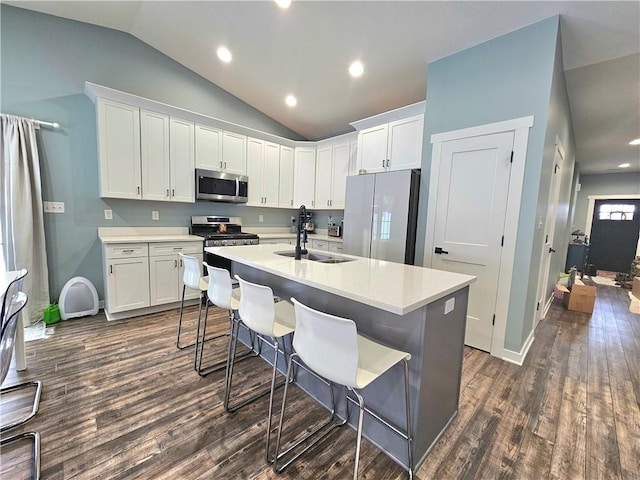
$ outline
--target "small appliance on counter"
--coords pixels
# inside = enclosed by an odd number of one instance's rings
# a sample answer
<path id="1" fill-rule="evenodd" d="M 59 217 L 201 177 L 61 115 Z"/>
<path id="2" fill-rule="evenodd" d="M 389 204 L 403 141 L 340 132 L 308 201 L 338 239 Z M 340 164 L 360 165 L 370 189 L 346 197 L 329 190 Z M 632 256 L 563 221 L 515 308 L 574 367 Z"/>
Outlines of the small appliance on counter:
<path id="1" fill-rule="evenodd" d="M 303 225 L 303 229 L 308 233 L 313 233 L 315 230 L 315 226 L 312 219 L 313 215 L 313 212 L 306 212 L 305 221 Z"/>
<path id="2" fill-rule="evenodd" d="M 334 222 L 329 222 L 328 224 L 328 228 L 327 235 L 330 237 L 341 237 L 342 235 L 342 226 L 337 224 Z"/>

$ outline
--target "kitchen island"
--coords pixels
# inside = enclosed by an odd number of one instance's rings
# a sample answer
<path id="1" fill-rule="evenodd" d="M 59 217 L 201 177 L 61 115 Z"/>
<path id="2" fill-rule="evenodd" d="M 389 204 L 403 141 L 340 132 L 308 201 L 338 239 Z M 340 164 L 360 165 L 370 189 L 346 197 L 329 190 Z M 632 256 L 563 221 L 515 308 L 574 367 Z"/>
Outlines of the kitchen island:
<path id="1" fill-rule="evenodd" d="M 420 465 L 441 434 L 457 413 L 459 396 L 469 286 L 476 278 L 472 276 L 347 255 L 334 256 L 348 261 L 341 263 L 326 263 L 304 259 L 298 261 L 278 253 L 294 251 L 284 245 L 255 245 L 257 246 L 209 247 L 205 251 L 231 260 L 233 272 L 248 281 L 270 286 L 276 295 L 284 299 L 292 297 L 315 309 L 354 320 L 360 334 L 390 346 L 410 353 L 410 394 L 412 413 L 415 468 Z M 402 428 L 405 423 L 403 378 L 401 366 L 397 366 L 363 391 L 365 403 Z M 397 462 L 406 467 L 408 463 L 405 440 L 370 417 L 365 415 L 364 435 Z M 326 407 L 330 406 L 330 396 L 325 385 L 300 369 L 295 382 Z M 357 408 L 350 410 L 350 424 L 355 424 Z M 272 358 L 272 352 L 263 349 L 264 358 Z M 343 400 L 338 411 L 343 415 L 346 411 Z M 310 251 L 322 255 L 327 253 Z"/>

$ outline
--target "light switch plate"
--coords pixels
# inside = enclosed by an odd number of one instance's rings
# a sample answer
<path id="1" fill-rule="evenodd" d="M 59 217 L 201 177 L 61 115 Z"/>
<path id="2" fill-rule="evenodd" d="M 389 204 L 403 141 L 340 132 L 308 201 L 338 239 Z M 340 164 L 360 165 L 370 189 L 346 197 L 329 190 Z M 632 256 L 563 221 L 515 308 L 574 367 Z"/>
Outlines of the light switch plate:
<path id="1" fill-rule="evenodd" d="M 445 302 L 445 306 L 444 313 L 445 315 L 453 311 L 454 310 L 455 302 L 455 298 L 450 298 Z"/>
<path id="2" fill-rule="evenodd" d="M 263 215 L 259 215 L 259 221 L 261 224 L 264 220 L 264 219 Z"/>
<path id="3" fill-rule="evenodd" d="M 43 204 L 43 209 L 45 213 L 65 213 L 64 202 L 54 202 L 44 201 Z"/>
<path id="4" fill-rule="evenodd" d="M 159 211 L 152 211 L 152 220 L 159 220 Z"/>
<path id="5" fill-rule="evenodd" d="M 107 220 L 111 220 L 113 219 L 112 210 L 110 209 L 105 209 L 104 212 L 104 218 Z"/>

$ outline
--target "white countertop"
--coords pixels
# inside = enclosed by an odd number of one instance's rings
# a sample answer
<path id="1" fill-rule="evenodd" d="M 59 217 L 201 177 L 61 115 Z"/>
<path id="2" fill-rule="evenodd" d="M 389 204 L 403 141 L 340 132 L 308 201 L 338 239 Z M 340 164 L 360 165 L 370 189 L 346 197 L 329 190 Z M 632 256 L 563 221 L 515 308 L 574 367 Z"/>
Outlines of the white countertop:
<path id="1" fill-rule="evenodd" d="M 124 243 L 146 243 L 169 242 L 203 242 L 203 238 L 195 235 L 190 235 L 188 227 L 100 227 L 98 230 L 98 237 L 103 244 Z"/>
<path id="2" fill-rule="evenodd" d="M 347 255 L 332 255 L 356 259 L 354 261 L 337 264 L 327 264 L 306 260 L 297 261 L 292 258 L 278 255 L 273 252 L 294 249 L 281 245 L 258 245 L 254 246 L 208 247 L 205 250 L 236 262 L 340 296 L 400 315 L 404 315 L 473 283 L 477 278 L 472 276 L 414 266 Z M 316 251 L 321 255 L 328 252 Z"/>

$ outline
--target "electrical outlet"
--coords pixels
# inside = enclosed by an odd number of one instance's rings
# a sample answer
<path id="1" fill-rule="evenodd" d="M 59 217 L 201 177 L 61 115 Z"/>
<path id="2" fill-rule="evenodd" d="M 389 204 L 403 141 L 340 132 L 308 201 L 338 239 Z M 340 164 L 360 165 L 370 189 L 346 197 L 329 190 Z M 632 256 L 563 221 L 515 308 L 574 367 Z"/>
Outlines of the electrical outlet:
<path id="1" fill-rule="evenodd" d="M 104 218 L 107 220 L 112 220 L 113 218 L 112 210 L 110 209 L 105 209 L 104 212 Z"/>
<path id="2" fill-rule="evenodd" d="M 261 224 L 264 220 L 264 219 L 263 215 L 259 215 L 259 221 Z"/>
<path id="3" fill-rule="evenodd" d="M 43 209 L 45 213 L 65 213 L 64 202 L 50 202 L 46 201 L 44 202 L 43 203 Z"/>
<path id="4" fill-rule="evenodd" d="M 444 313 L 445 315 L 453 311 L 455 306 L 455 298 L 450 298 L 445 302 L 445 306 Z"/>
<path id="5" fill-rule="evenodd" d="M 152 220 L 159 220 L 159 211 L 152 211 Z"/>

